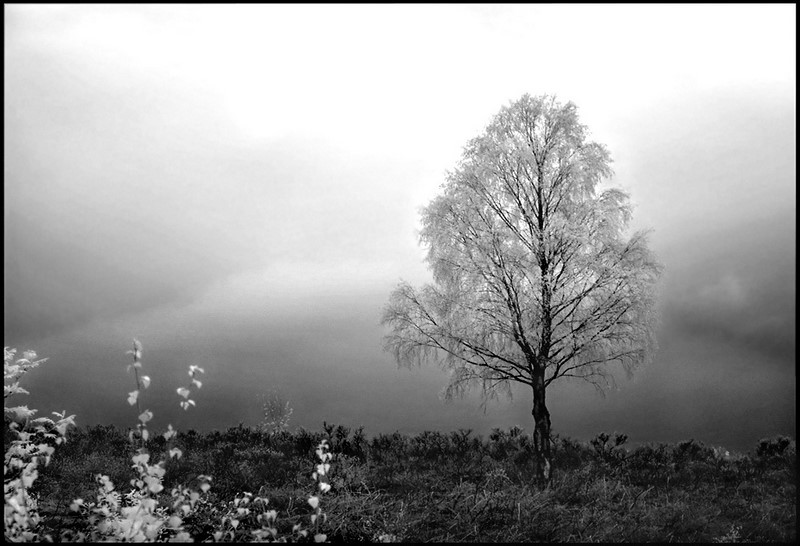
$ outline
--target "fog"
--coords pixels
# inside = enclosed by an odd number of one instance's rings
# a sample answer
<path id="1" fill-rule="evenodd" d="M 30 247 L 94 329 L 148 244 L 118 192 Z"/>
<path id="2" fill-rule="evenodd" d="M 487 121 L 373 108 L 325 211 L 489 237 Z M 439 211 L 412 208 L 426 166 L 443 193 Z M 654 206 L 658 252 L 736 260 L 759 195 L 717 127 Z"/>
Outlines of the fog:
<path id="1" fill-rule="evenodd" d="M 124 399 L 136 384 L 125 370 L 134 336 L 144 344 L 144 366 L 153 381 L 144 398 L 157 426 L 210 429 L 260 422 L 260 396 L 274 389 L 294 407 L 291 425 L 317 429 L 325 422 L 364 427 L 367 433 L 468 428 L 485 435 L 494 427 L 531 426 L 529 392 L 516 388 L 514 398 L 481 405 L 478 394 L 446 404 L 439 398 L 448 375 L 434 366 L 402 370 L 382 348 L 381 311 L 401 278 L 417 285 L 431 281 L 417 237 L 419 209 L 433 198 L 465 145 L 502 106 L 524 94 L 552 93 L 577 104 L 581 120 L 612 153 L 615 184 L 632 194 L 635 228 L 652 228 L 651 245 L 666 268 L 660 294 L 661 323 L 656 361 L 602 396 L 585 383 L 558 384 L 547 394 L 555 432 L 585 440 L 604 430 L 626 432 L 634 443 L 694 439 L 747 451 L 764 435 L 795 434 L 796 112 L 794 6 L 53 6 L 5 5 L 4 196 L 4 345 L 34 350 L 51 360 L 24 379 L 29 407 L 77 414 L 77 423 L 132 425 L 136 417 Z M 188 365 L 205 367 L 204 383 L 190 412 L 179 410 L 174 388 L 188 384 Z M 571 41 L 558 34 L 560 24 L 571 28 Z"/>

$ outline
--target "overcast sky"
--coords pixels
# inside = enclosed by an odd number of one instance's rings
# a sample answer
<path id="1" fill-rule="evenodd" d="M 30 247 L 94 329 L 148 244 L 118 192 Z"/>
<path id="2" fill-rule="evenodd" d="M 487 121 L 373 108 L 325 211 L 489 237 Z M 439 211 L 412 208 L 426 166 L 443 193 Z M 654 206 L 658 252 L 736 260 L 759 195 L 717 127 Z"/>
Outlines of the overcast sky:
<path id="1" fill-rule="evenodd" d="M 144 344 L 144 365 L 154 381 L 144 401 L 156 414 L 155 426 L 208 429 L 259 422 L 258 395 L 275 389 L 294 405 L 293 424 L 318 429 L 324 421 L 365 427 L 367 433 L 473 428 L 479 434 L 517 424 L 531 431 L 529 394 L 480 409 L 477 396 L 445 405 L 438 397 L 447 377 L 436 368 L 399 369 L 382 347 L 380 314 L 400 278 L 417 285 L 431 280 L 417 236 L 419 210 L 433 198 L 468 140 L 478 135 L 500 108 L 524 94 L 553 94 L 578 106 L 581 120 L 614 157 L 614 184 L 631 193 L 635 228 L 652 228 L 651 245 L 663 263 L 661 349 L 653 364 L 602 397 L 585 384 L 558 385 L 549 396 L 554 431 L 585 440 L 603 430 L 627 432 L 633 442 L 697 439 L 746 451 L 763 435 L 795 434 L 796 160 L 796 9 L 795 5 L 225 5 L 4 6 L 4 345 L 34 349 L 51 360 L 26 378 L 30 405 L 44 414 L 65 409 L 82 424 L 133 425 L 136 417 L 124 398 L 135 385 L 125 368 L 133 336 Z M 188 383 L 188 364 L 206 368 L 205 382 L 190 413 L 179 411 L 174 388 Z"/>

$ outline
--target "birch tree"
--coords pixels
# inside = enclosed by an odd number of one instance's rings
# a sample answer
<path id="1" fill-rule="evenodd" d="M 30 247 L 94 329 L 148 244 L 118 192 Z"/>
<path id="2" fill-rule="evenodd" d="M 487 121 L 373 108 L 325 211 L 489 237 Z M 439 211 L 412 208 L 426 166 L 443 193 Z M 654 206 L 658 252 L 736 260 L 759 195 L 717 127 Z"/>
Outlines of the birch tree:
<path id="1" fill-rule="evenodd" d="M 526 95 L 501 110 L 481 135 L 467 143 L 457 168 L 448 173 L 440 195 L 422 210 L 421 242 L 428 247 L 427 260 L 435 282 L 417 289 L 402 281 L 392 294 L 381 321 L 390 328 L 384 344 L 401 365 L 417 365 L 431 358 L 452 372 L 445 394 L 451 397 L 478 385 L 486 397 L 510 393 L 512 381 L 529 386 L 532 398 L 537 479 L 546 484 L 551 478 L 551 421 L 546 394 L 551 383 L 563 378 L 579 378 L 603 388 L 613 379 L 614 367 L 629 371 L 650 359 L 655 349 L 655 295 L 660 267 L 647 245 L 646 232 L 630 233 L 631 208 L 628 195 L 619 189 L 600 189 L 600 184 L 612 175 L 610 154 L 603 145 L 589 141 L 587 128 L 580 123 L 574 103 L 559 104 L 554 97 Z"/>

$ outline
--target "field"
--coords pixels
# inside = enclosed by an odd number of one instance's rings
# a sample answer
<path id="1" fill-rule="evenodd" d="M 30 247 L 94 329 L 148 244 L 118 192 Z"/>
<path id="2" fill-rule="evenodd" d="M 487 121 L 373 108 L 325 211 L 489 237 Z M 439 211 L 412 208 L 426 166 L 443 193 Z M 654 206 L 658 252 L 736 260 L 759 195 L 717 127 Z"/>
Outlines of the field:
<path id="1" fill-rule="evenodd" d="M 485 439 L 465 429 L 447 433 L 429 431 L 416 435 L 384 434 L 368 437 L 363 430 L 324 423 L 321 431 L 288 430 L 289 404 L 266 403 L 264 422 L 254 429 L 240 425 L 225 431 L 149 431 L 150 411 L 141 411 L 139 393 L 150 385 L 150 377 L 142 374 L 141 345 L 135 341 L 131 367 L 138 389 L 128 394 L 128 404 L 137 406 L 138 422 L 135 429 L 124 430 L 110 426 L 75 427 L 74 416 L 55 414 L 56 419 L 39 417 L 26 406 L 4 407 L 4 536 L 11 541 L 107 541 L 524 542 L 796 542 L 796 441 L 782 436 L 761 440 L 749 454 L 735 454 L 691 440 L 672 445 L 646 445 L 628 450 L 626 435 L 602 433 L 586 443 L 554 436 L 553 478 L 548 485 L 537 485 L 531 437 L 518 427 L 494 431 Z M 19 379 L 42 362 L 32 350 L 15 359 L 16 351 L 5 349 L 5 398 L 26 393 Z M 190 386 L 176 389 L 182 409 L 193 407 L 192 389 L 201 389 L 203 368 L 189 366 Z"/>
<path id="2" fill-rule="evenodd" d="M 315 487 L 310 475 L 319 441 L 327 437 L 333 454 L 329 476 L 331 488 L 322 500 L 327 518 L 322 527 L 328 541 L 442 542 L 577 541 L 795 542 L 796 538 L 796 452 L 794 440 L 778 437 L 760 442 L 750 454 L 729 454 L 693 441 L 626 449 L 624 436 L 600 435 L 587 444 L 556 437 L 555 476 L 549 489 L 534 487 L 530 437 L 520 429 L 496 430 L 485 440 L 463 430 L 451 433 L 427 432 L 413 436 L 382 434 L 368 439 L 362 430 L 326 424 L 321 431 L 268 432 L 242 427 L 202 434 L 191 431 L 177 434 L 176 443 L 184 455 L 167 463 L 163 495 L 175 485 L 191 482 L 198 474 L 213 476 L 212 487 L 182 524 L 195 541 L 211 540 L 224 515 L 235 513 L 234 499 L 246 491 L 269 499 L 269 508 L 277 510 L 277 534 L 290 533 L 293 525 L 314 511 L 304 500 Z M 56 538 L 66 529 L 84 532 L 87 522 L 69 509 L 72 499 L 96 496 L 95 474 L 106 474 L 114 484 L 127 485 L 132 477 L 131 458 L 135 453 L 125 431 L 110 427 L 70 428 L 67 442 L 57 449 L 48 467 L 42 468 L 30 492 L 38 498 L 42 528 Z M 255 511 L 239 519 L 236 529 L 223 539 L 252 540 L 251 530 L 261 527 Z M 158 435 L 146 444 L 153 454 L 165 451 L 165 440 Z"/>

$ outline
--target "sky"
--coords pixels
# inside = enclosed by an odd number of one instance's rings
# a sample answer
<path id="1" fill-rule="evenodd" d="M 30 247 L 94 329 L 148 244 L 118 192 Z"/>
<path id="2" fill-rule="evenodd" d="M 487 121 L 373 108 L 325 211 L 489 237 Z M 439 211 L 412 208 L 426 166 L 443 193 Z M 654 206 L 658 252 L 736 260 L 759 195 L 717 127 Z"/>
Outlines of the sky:
<path id="1" fill-rule="evenodd" d="M 697 440 L 746 452 L 762 437 L 796 434 L 796 56 L 796 8 L 793 4 L 711 5 L 348 5 L 4 5 L 4 345 L 50 358 L 22 381 L 32 395 L 19 400 L 45 415 L 66 409 L 82 425 L 134 426 L 137 413 L 125 401 L 136 382 L 126 370 L 133 338 L 142 342 L 144 370 L 153 380 L 142 401 L 155 415 L 153 427 L 207 430 L 260 423 L 262 396 L 276 392 L 294 408 L 290 425 L 319 430 L 324 422 L 363 427 L 367 434 L 469 429 L 480 435 L 515 425 L 532 431 L 530 394 L 523 390 L 482 407 L 477 393 L 445 404 L 440 395 L 448 376 L 435 366 L 400 368 L 382 348 L 381 312 L 400 279 L 419 286 L 432 280 L 418 237 L 420 210 L 437 195 L 468 140 L 479 135 L 499 109 L 526 93 L 573 101 L 593 140 L 606 145 L 614 161 L 610 184 L 628 191 L 634 204 L 633 229 L 651 229 L 650 244 L 665 268 L 660 288 L 659 350 L 653 362 L 603 394 L 583 383 L 554 384 L 547 393 L 554 432 L 585 441 L 604 431 L 625 432 L 633 443 Z M 179 410 L 175 388 L 189 385 L 189 364 L 206 369 L 195 409 Z"/>

